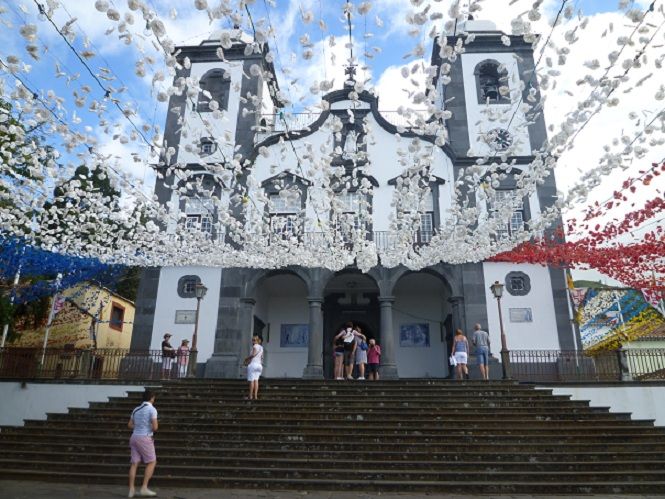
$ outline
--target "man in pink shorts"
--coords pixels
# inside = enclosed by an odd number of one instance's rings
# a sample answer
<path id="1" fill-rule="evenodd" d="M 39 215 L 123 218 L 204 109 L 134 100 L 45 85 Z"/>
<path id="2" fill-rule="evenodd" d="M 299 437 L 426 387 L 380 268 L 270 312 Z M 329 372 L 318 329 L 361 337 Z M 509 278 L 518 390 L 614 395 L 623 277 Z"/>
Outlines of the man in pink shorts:
<path id="1" fill-rule="evenodd" d="M 141 489 L 139 495 L 142 497 L 153 497 L 157 495 L 155 492 L 148 489 L 149 480 L 151 479 L 156 465 L 156 456 L 153 438 L 153 432 L 158 429 L 157 412 L 153 405 L 155 400 L 155 394 L 149 390 L 146 390 L 143 395 L 143 403 L 133 410 L 128 423 L 128 427 L 134 431 L 130 439 L 131 463 L 129 474 L 129 498 L 135 497 L 135 489 L 134 484 L 137 470 L 139 463 L 143 462 L 146 466 L 145 472 Z"/>

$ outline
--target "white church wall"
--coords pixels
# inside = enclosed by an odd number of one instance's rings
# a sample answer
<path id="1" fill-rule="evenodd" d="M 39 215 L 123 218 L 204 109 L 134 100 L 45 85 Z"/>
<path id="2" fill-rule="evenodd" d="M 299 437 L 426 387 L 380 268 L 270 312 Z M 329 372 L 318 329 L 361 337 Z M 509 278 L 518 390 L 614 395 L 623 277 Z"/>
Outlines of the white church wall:
<path id="1" fill-rule="evenodd" d="M 172 335 L 171 344 L 176 349 L 180 344 L 181 340 L 187 338 L 191 342 L 195 324 L 176 324 L 176 312 L 180 310 L 196 311 L 196 298 L 181 298 L 178 294 L 178 280 L 185 275 L 198 275 L 208 290 L 206 295 L 201 302 L 199 322 L 199 327 L 197 335 L 198 362 L 206 362 L 213 354 L 218 312 L 222 268 L 193 267 L 165 267 L 161 269 L 155 310 L 151 346 L 151 350 L 160 350 L 164 334 L 169 331 Z"/>
<path id="2" fill-rule="evenodd" d="M 140 385 L 81 384 L 47 383 L 0 382 L 0 399 L 3 403 L 0 413 L 0 425 L 15 426 L 23 426 L 25 420 L 46 420 L 48 413 L 66 414 L 70 408 L 88 408 L 90 402 L 107 402 L 110 397 L 124 397 L 129 392 L 144 392 L 144 387 Z"/>
<path id="3" fill-rule="evenodd" d="M 273 117 L 276 109 L 272 98 L 270 94 L 270 90 L 267 81 L 263 80 L 261 86 L 261 114 L 266 115 L 266 119 Z"/>
<path id="4" fill-rule="evenodd" d="M 478 100 L 474 70 L 479 63 L 488 59 L 494 60 L 501 64 L 504 64 L 508 73 L 508 85 L 512 92 L 519 88 L 520 77 L 517 62 L 513 53 L 469 53 L 461 55 L 464 82 L 470 150 L 472 156 L 482 156 L 493 153 L 493 149 L 483 140 L 484 134 L 495 128 L 506 128 L 517 106 L 517 101 L 513 104 L 493 105 L 479 104 Z M 513 138 L 514 147 L 510 151 L 511 156 L 531 155 L 531 150 L 527 126 L 522 126 L 525 122 L 523 111 L 518 110 L 512 122 L 509 130 Z M 501 111 L 499 119 L 491 122 L 485 112 L 488 108 L 494 112 Z"/>
<path id="5" fill-rule="evenodd" d="M 280 347 L 280 340 L 281 325 L 286 324 L 309 324 L 308 303 L 305 296 L 273 296 L 267 297 L 268 307 L 269 341 L 264 341 L 266 355 L 264 371 L 264 377 L 287 377 L 300 378 L 307 363 L 308 350 L 307 346 L 301 347 Z"/>
<path id="6" fill-rule="evenodd" d="M 371 164 L 366 173 L 375 177 L 380 186 L 374 189 L 373 208 L 373 225 L 375 231 L 388 231 L 390 227 L 390 215 L 396 211 L 393 206 L 395 187 L 388 185 L 388 181 L 398 176 L 405 170 L 399 162 L 398 150 L 407 150 L 412 139 L 403 137 L 397 139 L 395 134 L 390 133 L 384 129 L 371 117 L 368 123 L 371 129 L 370 138 L 367 149 Z M 453 170 L 452 163 L 448 157 L 440 148 L 423 141 L 421 147 L 432 147 L 433 163 L 432 174 L 445 180 L 445 184 L 439 187 L 439 204 L 442 221 L 451 206 L 453 179 Z"/>
<path id="7" fill-rule="evenodd" d="M 388 231 L 390 227 L 390 216 L 394 211 L 393 202 L 394 186 L 388 185 L 388 181 L 398 176 L 404 170 L 398 161 L 398 149 L 407 150 L 411 138 L 402 138 L 396 141 L 396 136 L 385 130 L 370 116 L 368 123 L 370 131 L 367 141 L 367 150 L 370 163 L 363 170 L 365 174 L 373 176 L 380 186 L 374 188 L 372 202 L 372 222 L 374 231 Z M 324 124 L 321 129 L 301 139 L 291 141 L 296 151 L 288 144 L 276 144 L 268 147 L 269 157 L 259 155 L 254 164 L 252 174 L 257 185 L 285 170 L 289 171 L 316 183 L 315 172 L 308 160 L 308 150 L 314 151 L 314 158 L 320 158 L 322 154 L 328 154 L 332 151 L 331 130 Z M 452 163 L 446 154 L 438 147 L 433 147 L 432 152 L 434 156 L 432 173 L 446 181 L 439 189 L 439 203 L 442 221 L 451 206 L 453 179 Z M 329 202 L 322 199 L 321 192 L 315 189 L 310 189 L 306 210 L 306 214 L 309 224 L 305 230 L 315 232 L 321 230 L 316 226 L 319 219 L 324 223 L 329 221 Z M 263 206 L 259 201 L 254 209 L 262 210 Z M 431 147 L 428 143 L 423 142 L 423 147 Z M 318 216 L 314 206 L 319 207 Z M 298 158 L 302 168 L 298 168 Z"/>
<path id="8" fill-rule="evenodd" d="M 230 93 L 228 101 L 228 108 L 221 119 L 215 119 L 212 112 L 199 113 L 193 110 L 192 102 L 197 103 L 198 96 L 187 99 L 185 104 L 184 123 L 178 151 L 178 161 L 182 163 L 198 163 L 203 161 L 207 163 L 222 162 L 224 156 L 233 157 L 234 140 L 240 103 L 238 96 L 243 77 L 242 68 L 242 62 L 224 62 L 214 62 L 192 63 L 191 77 L 202 78 L 209 70 L 221 68 L 230 73 Z M 222 148 L 203 159 L 199 153 L 199 141 L 201 137 L 213 137 Z M 231 139 L 227 145 L 224 135 L 227 131 Z M 186 150 L 187 146 L 191 146 L 192 152 Z M 203 123 L 202 117 L 209 123 Z"/>
<path id="9" fill-rule="evenodd" d="M 501 347 L 501 343 L 497 302 L 488 287 L 497 280 L 504 285 L 506 276 L 509 272 L 518 271 L 523 272 L 529 276 L 531 289 L 526 296 L 512 296 L 505 287 L 501 301 L 504 328 L 509 350 L 528 349 L 560 349 L 558 337 L 551 281 L 548 268 L 538 265 L 503 263 L 483 263 L 488 320 L 488 325 L 482 324 L 489 328 L 492 352 L 497 358 Z M 529 309 L 532 318 L 532 322 L 515 322 L 520 314 L 528 313 L 525 309 Z M 472 317 L 467 317 L 467 324 L 474 324 L 476 320 Z M 510 309 L 515 309 L 513 322 Z"/>
<path id="10" fill-rule="evenodd" d="M 442 323 L 448 313 L 440 296 L 416 293 L 412 292 L 396 293 L 393 311 L 393 323 L 395 339 L 395 356 L 397 363 L 400 378 L 443 377 L 448 376 L 447 365 L 447 349 L 445 343 L 445 330 Z M 400 346 L 400 327 L 403 325 L 428 323 L 430 347 L 414 347 Z"/>
<path id="11" fill-rule="evenodd" d="M 665 386 L 625 385 L 599 386 L 564 386 L 557 387 L 545 386 L 536 388 L 551 390 L 554 395 L 570 395 L 573 400 L 589 401 L 591 407 L 609 407 L 611 412 L 624 412 L 631 413 L 631 419 L 636 420 L 653 419 L 655 425 L 665 427 Z"/>

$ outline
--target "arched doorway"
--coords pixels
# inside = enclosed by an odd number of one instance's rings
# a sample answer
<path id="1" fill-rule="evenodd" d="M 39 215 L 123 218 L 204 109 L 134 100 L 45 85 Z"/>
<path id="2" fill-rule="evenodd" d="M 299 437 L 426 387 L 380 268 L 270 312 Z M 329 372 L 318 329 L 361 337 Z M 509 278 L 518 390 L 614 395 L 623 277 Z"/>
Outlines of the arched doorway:
<path id="1" fill-rule="evenodd" d="M 448 376 L 448 350 L 447 341 L 450 331 L 452 309 L 448 300 L 451 295 L 450 287 L 441 277 L 425 271 L 406 273 L 397 282 L 393 290 L 394 297 L 393 314 L 395 341 L 395 358 L 400 378 L 442 378 Z"/>
<path id="2" fill-rule="evenodd" d="M 323 348 L 323 361 L 324 377 L 329 379 L 333 377 L 333 338 L 347 321 L 361 326 L 367 336 L 375 338 L 380 342 L 380 324 L 378 295 L 379 289 L 373 278 L 359 272 L 343 271 L 336 274 L 327 284 L 324 291 L 323 318 L 324 327 Z"/>
<path id="3" fill-rule="evenodd" d="M 307 363 L 308 353 L 309 315 L 307 297 L 307 284 L 299 277 L 291 272 L 277 272 L 269 274 L 257 284 L 255 295 L 256 303 L 254 309 L 254 334 L 260 334 L 264 339 L 265 357 L 264 377 L 286 377 L 300 378 Z"/>

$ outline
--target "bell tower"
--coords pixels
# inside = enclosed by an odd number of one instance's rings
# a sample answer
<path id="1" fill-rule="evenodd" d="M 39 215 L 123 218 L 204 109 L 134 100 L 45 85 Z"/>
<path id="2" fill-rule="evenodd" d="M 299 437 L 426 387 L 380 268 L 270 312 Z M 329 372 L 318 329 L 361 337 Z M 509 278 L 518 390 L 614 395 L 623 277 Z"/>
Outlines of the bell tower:
<path id="1" fill-rule="evenodd" d="M 540 148 L 546 139 L 546 131 L 542 113 L 532 116 L 525 116 L 522 104 L 528 103 L 536 107 L 539 99 L 532 44 L 525 41 L 523 36 L 507 35 L 497 29 L 491 21 L 469 20 L 457 26 L 455 34 L 437 40 L 434 46 L 432 62 L 438 69 L 437 89 L 439 97 L 439 105 L 452 113 L 452 117 L 447 121 L 451 147 L 459 158 L 506 154 L 512 157 L 529 157 Z M 464 39 L 463 52 L 451 60 L 445 58 L 460 41 Z"/>

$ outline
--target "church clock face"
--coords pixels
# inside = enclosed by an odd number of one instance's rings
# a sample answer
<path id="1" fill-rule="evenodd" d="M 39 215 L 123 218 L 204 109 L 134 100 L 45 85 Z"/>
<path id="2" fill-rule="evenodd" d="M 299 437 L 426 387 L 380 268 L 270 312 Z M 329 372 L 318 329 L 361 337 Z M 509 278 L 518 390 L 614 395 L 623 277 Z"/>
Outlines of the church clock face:
<path id="1" fill-rule="evenodd" d="M 492 130 L 488 134 L 488 143 L 493 146 L 498 150 L 506 150 L 511 146 L 513 142 L 513 138 L 508 130 L 504 129 L 497 128 Z"/>

